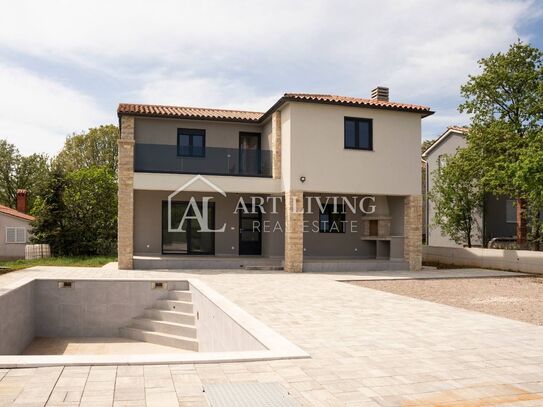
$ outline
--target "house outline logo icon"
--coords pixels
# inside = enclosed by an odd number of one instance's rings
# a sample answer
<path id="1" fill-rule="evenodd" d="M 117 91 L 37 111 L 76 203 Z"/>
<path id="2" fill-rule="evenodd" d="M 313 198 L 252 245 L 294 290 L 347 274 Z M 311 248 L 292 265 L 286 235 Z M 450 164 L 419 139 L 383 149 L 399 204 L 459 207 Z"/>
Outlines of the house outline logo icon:
<path id="1" fill-rule="evenodd" d="M 201 211 L 193 195 L 190 197 L 189 203 L 177 228 L 172 228 L 172 199 L 179 193 L 184 191 L 199 180 L 224 197 L 228 196 L 222 189 L 202 175 L 198 174 L 192 178 L 176 190 L 169 195 L 167 200 L 168 204 L 168 232 L 185 232 L 182 227 L 186 219 L 195 219 L 199 222 L 201 232 L 224 232 L 226 228 L 226 224 L 225 222 L 221 228 L 212 230 L 208 228 L 208 207 L 209 201 L 214 197 L 202 197 L 202 209 Z M 192 209 L 194 215 L 188 215 L 190 209 Z"/>

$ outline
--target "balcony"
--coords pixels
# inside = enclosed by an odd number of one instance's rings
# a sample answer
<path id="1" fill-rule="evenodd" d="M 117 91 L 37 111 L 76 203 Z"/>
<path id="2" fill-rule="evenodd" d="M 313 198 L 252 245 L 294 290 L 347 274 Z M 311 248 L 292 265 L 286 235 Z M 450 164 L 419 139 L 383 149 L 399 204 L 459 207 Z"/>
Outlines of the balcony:
<path id="1" fill-rule="evenodd" d="M 166 173 L 189 174 L 216 175 L 259 177 L 272 177 L 272 152 L 268 150 L 245 150 L 215 147 L 205 147 L 205 157 L 191 157 L 177 156 L 177 145 L 147 144 L 136 143 L 134 168 L 136 172 Z"/>

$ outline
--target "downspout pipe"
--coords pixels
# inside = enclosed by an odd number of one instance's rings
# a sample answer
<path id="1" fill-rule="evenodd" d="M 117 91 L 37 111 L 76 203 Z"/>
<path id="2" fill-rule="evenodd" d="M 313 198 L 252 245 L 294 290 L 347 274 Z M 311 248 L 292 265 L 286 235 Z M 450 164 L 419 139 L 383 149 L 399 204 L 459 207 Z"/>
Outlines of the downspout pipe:
<path id="1" fill-rule="evenodd" d="M 425 169 L 425 181 L 424 179 L 425 187 L 425 197 L 424 195 L 425 203 L 425 211 L 424 215 L 425 221 L 425 235 L 426 237 L 425 242 L 427 246 L 429 243 L 429 201 L 428 197 L 429 179 L 429 166 L 428 161 L 421 157 L 421 161 L 424 163 Z"/>

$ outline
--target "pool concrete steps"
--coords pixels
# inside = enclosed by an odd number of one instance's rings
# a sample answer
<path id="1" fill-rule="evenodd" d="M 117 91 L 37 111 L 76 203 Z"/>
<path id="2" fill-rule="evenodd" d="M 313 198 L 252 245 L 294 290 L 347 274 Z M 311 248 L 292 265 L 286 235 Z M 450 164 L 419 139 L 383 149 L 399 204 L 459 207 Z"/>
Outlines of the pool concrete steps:
<path id="1" fill-rule="evenodd" d="M 180 324 L 171 322 L 164 321 L 160 321 L 144 318 L 134 318 L 131 326 L 137 328 L 144 330 L 152 331 L 185 337 L 188 337 L 196 339 L 197 336 L 196 331 L 196 327 L 193 325 Z"/>
<path id="2" fill-rule="evenodd" d="M 155 320 L 164 321 L 182 324 L 191 325 L 195 325 L 195 313 L 188 313 L 180 312 L 158 309 L 146 309 L 142 317 Z"/>
<path id="3" fill-rule="evenodd" d="M 156 301 L 153 308 L 146 309 L 141 316 L 134 318 L 129 326 L 120 329 L 121 336 L 141 341 L 193 351 L 198 351 L 198 347 L 197 332 L 195 324 L 195 315 L 193 311 L 192 296 L 190 291 L 180 290 L 169 290 L 165 298 Z"/>
<path id="4" fill-rule="evenodd" d="M 142 317 L 155 320 L 164 321 L 182 324 L 191 325 L 195 324 L 195 313 L 188 313 L 180 312 L 158 309 L 146 309 Z"/>
<path id="5" fill-rule="evenodd" d="M 192 313 L 193 310 L 193 306 L 192 302 L 173 300 L 165 299 L 167 300 L 160 300 L 156 301 L 155 306 L 156 308 L 164 310 L 174 311 L 188 313 Z"/>
<path id="6" fill-rule="evenodd" d="M 168 294 L 168 299 L 188 302 L 192 302 L 192 295 L 190 291 L 176 290 L 170 290 Z"/>
<path id="7" fill-rule="evenodd" d="M 148 331 L 136 328 L 128 327 L 121 329 L 123 336 L 133 339 L 165 346 L 194 351 L 198 351 L 198 343 L 197 339 L 184 337 L 152 331 Z"/>

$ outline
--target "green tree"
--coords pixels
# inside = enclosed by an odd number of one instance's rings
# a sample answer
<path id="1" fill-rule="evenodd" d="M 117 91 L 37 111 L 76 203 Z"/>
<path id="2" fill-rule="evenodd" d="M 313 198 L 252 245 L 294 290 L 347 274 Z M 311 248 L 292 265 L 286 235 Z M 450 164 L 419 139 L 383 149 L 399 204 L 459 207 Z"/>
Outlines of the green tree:
<path id="1" fill-rule="evenodd" d="M 437 225 L 453 240 L 458 244 L 462 244 L 471 247 L 473 238 L 481 236 L 481 226 L 479 222 L 482 212 L 484 194 L 481 181 L 482 173 L 476 156 L 477 152 L 467 147 L 460 150 L 453 156 L 446 157 L 446 165 L 433 172 L 433 186 L 429 194 L 430 198 L 434 204 L 435 212 L 433 222 Z"/>
<path id="2" fill-rule="evenodd" d="M 32 223 L 33 229 L 31 238 L 33 243 L 45 243 L 49 244 L 54 255 L 67 255 L 65 229 L 66 220 L 65 215 L 66 210 L 63 200 L 64 190 L 66 186 L 66 180 L 64 174 L 60 171 L 53 169 L 43 193 L 37 197 L 31 212 L 37 219 Z"/>
<path id="3" fill-rule="evenodd" d="M 507 52 L 494 54 L 479 61 L 482 71 L 479 75 L 470 76 L 468 82 L 461 87 L 461 93 L 465 100 L 459 107 L 460 111 L 471 115 L 471 127 L 467 140 L 472 149 L 479 152 L 479 163 L 484 168 L 482 181 L 486 191 L 494 194 L 515 197 L 521 210 L 517 219 L 517 242 L 519 246 L 525 245 L 527 230 L 525 208 L 530 195 L 529 184 L 521 182 L 522 177 L 516 182 L 512 182 L 518 168 L 517 163 L 525 149 L 532 150 L 530 144 L 534 139 L 533 135 L 540 131 L 543 118 L 543 53 L 538 49 L 519 41 L 510 46 Z"/>
<path id="4" fill-rule="evenodd" d="M 43 192 L 46 186 L 50 171 L 49 158 L 43 154 L 34 154 L 27 156 L 22 156 L 14 145 L 9 143 L 5 140 L 0 140 L 0 204 L 12 207 L 16 207 L 16 193 L 17 189 L 26 189 L 28 193 L 28 208 L 31 209 L 37 196 Z"/>
<path id="5" fill-rule="evenodd" d="M 106 255 L 113 254 L 116 249 L 117 223 L 117 186 L 115 177 L 108 168 L 102 167 L 83 168 L 65 175 L 57 169 L 49 185 L 48 192 L 44 198 L 40 200 L 35 213 L 37 220 L 34 224 L 34 238 L 37 243 L 50 243 L 54 255 Z"/>
<path id="6" fill-rule="evenodd" d="M 69 246 L 73 247 L 72 254 L 79 255 L 106 255 L 114 253 L 116 249 L 117 223 L 117 186 L 116 179 L 108 167 L 95 167 L 76 171 L 67 175 L 67 184 L 64 194 L 64 202 L 68 222 L 66 230 Z"/>
<path id="7" fill-rule="evenodd" d="M 91 128 L 86 132 L 69 136 L 66 140 L 63 148 L 54 161 L 54 165 L 67 173 L 85 168 L 102 167 L 109 169 L 112 173 L 116 173 L 118 156 L 117 149 L 117 141 L 119 134 L 119 130 L 117 126 L 113 125 L 102 125 L 102 126 Z"/>
<path id="8" fill-rule="evenodd" d="M 518 159 L 512 166 L 512 176 L 511 181 L 515 187 L 526 191 L 526 199 L 528 203 L 527 212 L 528 218 L 531 228 L 528 236 L 534 245 L 535 250 L 539 250 L 542 241 L 543 233 L 543 225 L 541 221 L 541 211 L 543 207 L 543 129 L 538 132 L 529 134 L 527 137 L 526 147 L 519 151 Z"/>
<path id="9" fill-rule="evenodd" d="M 428 140 L 423 140 L 421 144 L 421 154 L 422 154 L 437 140 L 435 139 L 426 139 Z"/>

